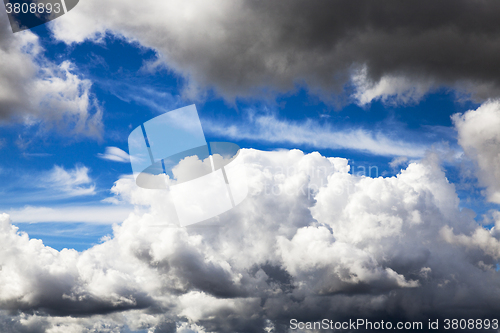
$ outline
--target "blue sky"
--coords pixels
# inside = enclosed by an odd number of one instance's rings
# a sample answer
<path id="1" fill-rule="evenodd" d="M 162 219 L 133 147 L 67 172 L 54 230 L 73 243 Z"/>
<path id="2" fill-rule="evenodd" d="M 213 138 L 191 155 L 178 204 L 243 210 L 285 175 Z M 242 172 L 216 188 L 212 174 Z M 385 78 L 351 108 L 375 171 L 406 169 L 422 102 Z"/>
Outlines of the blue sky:
<path id="1" fill-rule="evenodd" d="M 432 151 L 461 154 L 450 115 L 477 108 L 479 104 L 458 98 L 456 92 L 446 87 L 435 89 L 418 100 L 405 103 L 377 100 L 362 106 L 351 98 L 341 104 L 328 103 L 308 91 L 308 87 L 299 85 L 287 92 L 266 96 L 226 100 L 210 89 L 202 98 L 189 99 L 182 93 L 187 81 L 168 67 L 153 71 L 146 69 L 147 64 L 157 60 L 158 54 L 154 50 L 108 33 L 96 43 L 91 41 L 70 45 L 54 39 L 46 25 L 31 29 L 39 36 L 45 58 L 57 64 L 69 60 L 74 64 L 74 74 L 92 80 L 91 94 L 103 110 L 104 131 L 101 138 L 68 135 L 57 128 L 41 129 L 38 125 L 2 124 L 2 157 L 1 170 L 3 199 L 0 205 L 0 209 L 9 211 L 22 209 L 28 206 L 61 209 L 69 207 L 106 207 L 110 204 L 102 201 L 111 196 L 110 189 L 120 176 L 131 173 L 131 165 L 98 158 L 108 147 L 117 147 L 128 152 L 127 139 L 132 129 L 160 114 L 186 105 L 196 104 L 208 141 L 232 141 L 244 148 L 253 148 L 261 150 L 290 149 L 298 148 L 306 152 L 319 151 L 323 156 L 344 157 L 350 160 L 351 172 L 364 172 L 373 166 L 377 167 L 379 176 L 393 176 L 399 172 L 399 168 L 391 168 L 389 164 L 395 157 L 406 157 L 410 160 L 423 158 L 426 151 Z M 21 230 L 57 249 L 74 248 L 81 251 L 97 244 L 102 237 L 112 233 L 112 225 L 105 223 L 47 221 L 43 224 L 31 223 L 17 223 Z M 363 147 L 363 141 L 356 143 L 360 136 L 355 134 L 336 142 L 335 134 L 315 142 L 308 137 L 294 139 L 271 132 L 262 131 L 261 124 L 254 121 L 261 116 L 264 123 L 278 123 L 302 127 L 309 122 L 314 129 L 325 133 L 339 131 L 364 130 L 368 136 L 382 135 L 389 140 L 386 149 Z M 79 195 L 68 193 L 49 193 L 51 189 L 40 184 L 56 165 L 68 170 L 80 167 L 88 168 L 89 181 L 84 187 L 95 187 L 90 193 Z M 460 189 L 462 182 L 473 181 L 461 179 L 458 161 L 442 161 L 449 179 L 456 183 L 462 200 L 461 205 L 483 213 L 496 206 L 484 202 L 480 193 Z M 232 126 L 245 131 L 248 135 L 232 135 L 228 130 Z M 393 141 L 405 144 L 401 149 L 391 150 Z"/>

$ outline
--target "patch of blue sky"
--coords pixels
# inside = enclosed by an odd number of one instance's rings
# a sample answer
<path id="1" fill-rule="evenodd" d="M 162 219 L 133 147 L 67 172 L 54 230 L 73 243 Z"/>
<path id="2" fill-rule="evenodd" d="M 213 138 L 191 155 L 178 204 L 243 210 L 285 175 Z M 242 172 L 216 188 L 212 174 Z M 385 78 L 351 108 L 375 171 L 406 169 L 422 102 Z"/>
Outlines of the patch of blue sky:
<path id="1" fill-rule="evenodd" d="M 45 245 L 60 251 L 64 248 L 74 249 L 78 251 L 83 251 L 95 245 L 100 244 L 103 237 L 112 235 L 112 225 L 77 223 L 21 223 L 16 225 L 20 231 L 28 233 L 31 238 L 42 239 Z"/>
<path id="2" fill-rule="evenodd" d="M 230 103 L 210 92 L 203 101 L 189 100 L 181 97 L 186 80 L 170 70 L 160 69 L 153 72 L 144 69 L 146 63 L 155 60 L 156 52 L 112 35 L 106 35 L 97 43 L 90 41 L 69 46 L 54 40 L 44 25 L 31 30 L 40 36 L 47 58 L 57 63 L 70 59 L 79 75 L 93 81 L 92 91 L 103 110 L 104 133 L 101 140 L 66 136 L 51 130 L 44 132 L 20 124 L 2 126 L 2 160 L 0 166 L 1 193 L 5 199 L 0 205 L 0 209 L 16 209 L 29 205 L 42 205 L 52 207 L 70 204 L 98 204 L 110 195 L 109 190 L 122 174 L 131 174 L 131 164 L 108 161 L 97 157 L 108 145 L 128 151 L 127 138 L 133 129 L 161 113 L 196 102 L 207 141 L 232 141 L 243 147 L 265 150 L 298 148 L 307 153 L 317 151 L 326 156 L 349 158 L 352 173 L 363 173 L 367 176 L 393 176 L 400 170 L 389 165 L 393 158 L 408 155 L 408 160 L 422 158 L 427 150 L 438 149 L 453 153 L 460 152 L 450 118 L 453 113 L 462 112 L 478 107 L 472 102 L 460 101 L 455 92 L 444 89 L 435 90 L 416 103 L 405 105 L 397 105 L 375 101 L 363 108 L 352 102 L 341 107 L 326 103 L 303 87 L 280 95 L 271 100 L 267 98 L 239 99 Z M 95 194 L 48 199 L 36 196 L 40 188 L 28 182 L 51 170 L 56 165 L 69 170 L 80 164 L 89 168 L 89 175 L 96 187 Z M 45 234 L 34 229 L 35 225 L 21 224 L 19 228 L 56 246 L 84 249 L 109 232 L 109 226 L 93 229 L 92 236 L 72 239 L 71 224 L 43 224 Z M 335 142 L 335 135 L 325 136 L 319 143 L 311 139 L 269 137 L 265 135 L 278 135 L 278 131 L 262 131 L 262 123 L 255 120 L 260 118 L 278 125 L 310 126 L 311 130 L 338 131 L 341 144 Z M 456 183 L 462 206 L 475 210 L 479 215 L 494 207 L 485 202 L 480 191 L 471 192 L 464 188 L 459 169 L 448 161 L 444 166 L 450 181 Z M 356 130 L 362 130 L 371 145 L 382 137 L 387 140 L 385 146 L 362 149 L 363 141 L 356 143 Z M 248 135 L 231 136 L 230 127 L 247 130 Z M 403 142 L 397 150 L 390 147 L 399 142 Z M 58 230 L 65 230 L 66 236 L 57 234 Z M 77 225 L 83 229 L 87 224 Z M 33 175 L 29 180 L 24 175 Z M 214 129 L 213 124 L 222 126 Z M 340 136 L 352 132 L 350 136 Z"/>

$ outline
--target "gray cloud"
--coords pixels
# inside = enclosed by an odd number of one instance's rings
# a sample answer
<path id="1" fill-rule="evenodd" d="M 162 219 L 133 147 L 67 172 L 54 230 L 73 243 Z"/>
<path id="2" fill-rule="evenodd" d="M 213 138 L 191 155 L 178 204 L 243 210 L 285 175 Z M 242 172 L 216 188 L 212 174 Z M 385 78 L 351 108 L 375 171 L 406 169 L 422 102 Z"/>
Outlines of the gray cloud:
<path id="1" fill-rule="evenodd" d="M 410 3 L 394 1 L 374 2 L 369 0 L 352 2 L 338 1 L 220 1 L 204 4 L 198 1 L 158 3 L 154 1 L 144 1 L 140 12 L 135 11 L 136 2 L 131 0 L 110 2 L 89 1 L 80 4 L 77 10 L 54 22 L 52 27 L 56 37 L 69 43 L 81 41 L 107 31 L 132 39 L 159 51 L 159 61 L 149 67 L 165 64 L 191 81 L 186 93 L 197 93 L 198 88 L 212 87 L 229 99 L 239 96 L 251 96 L 267 90 L 286 92 L 297 84 L 306 83 L 311 92 L 318 93 L 327 99 L 340 92 L 350 83 L 355 85 L 353 95 L 363 104 L 375 98 L 396 97 L 396 100 L 407 101 L 420 98 L 429 89 L 445 86 L 471 93 L 478 99 L 499 95 L 499 88 L 497 59 L 500 51 L 500 28 L 497 18 L 500 13 L 500 5 L 490 1 L 429 1 Z"/>

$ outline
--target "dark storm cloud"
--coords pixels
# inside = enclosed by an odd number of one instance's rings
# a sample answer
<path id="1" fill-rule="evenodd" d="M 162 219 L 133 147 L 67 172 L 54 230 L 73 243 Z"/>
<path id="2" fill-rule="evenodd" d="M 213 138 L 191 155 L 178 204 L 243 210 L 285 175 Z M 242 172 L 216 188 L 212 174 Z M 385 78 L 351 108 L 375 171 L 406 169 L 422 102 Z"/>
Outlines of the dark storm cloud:
<path id="1" fill-rule="evenodd" d="M 493 1 L 421 1 L 417 2 L 385 1 L 250 1 L 245 3 L 244 12 L 251 18 L 240 26 L 234 21 L 224 26 L 229 37 L 220 45 L 214 44 L 214 50 L 221 50 L 212 57 L 206 53 L 202 55 L 208 62 L 202 73 L 207 73 L 204 83 L 214 82 L 224 90 L 233 93 L 242 93 L 256 86 L 265 86 L 269 81 L 279 88 L 289 86 L 293 81 L 298 82 L 305 80 L 312 88 L 319 87 L 327 93 L 333 88 L 340 89 L 347 81 L 354 66 L 366 65 L 369 79 L 377 82 L 383 75 L 404 76 L 411 79 L 432 81 L 437 85 L 455 86 L 459 84 L 476 83 L 489 85 L 490 89 L 478 93 L 496 96 L 498 92 L 500 72 L 498 60 L 500 53 L 500 4 Z M 275 61 L 275 66 L 265 65 L 271 58 Z"/>
<path id="2" fill-rule="evenodd" d="M 333 88 L 339 89 L 348 79 L 352 66 L 367 65 L 369 79 L 377 81 L 384 75 L 403 76 L 419 80 L 429 80 L 439 84 L 453 86 L 467 82 L 491 85 L 491 89 L 478 93 L 496 96 L 498 92 L 500 72 L 498 60 L 500 53 L 500 4 L 493 1 L 411 1 L 363 1 L 250 1 L 245 3 L 244 12 L 251 18 L 241 25 L 229 19 L 225 28 L 229 37 L 220 45 L 214 44 L 215 56 L 205 53 L 201 56 L 208 60 L 207 66 L 200 72 L 208 74 L 202 79 L 206 85 L 213 82 L 224 90 L 233 93 L 243 93 L 256 86 L 265 86 L 269 81 L 277 87 L 288 87 L 294 81 L 299 83 L 303 78 L 312 88 L 319 87 L 327 93 Z M 276 61 L 275 66 L 265 65 L 270 58 Z"/>
<path id="3" fill-rule="evenodd" d="M 61 316 L 90 316 L 94 315 L 107 314 L 135 309 L 154 308 L 157 304 L 152 297 L 141 291 L 129 289 L 125 287 L 120 287 L 119 293 L 120 297 L 118 300 L 93 295 L 88 292 L 74 292 L 73 288 L 77 288 L 79 283 L 74 277 L 64 276 L 65 277 L 51 275 L 46 272 L 36 272 L 32 279 L 34 292 L 29 296 L 30 300 L 13 299 L 0 302 L 1 309 L 12 311 L 21 311 L 27 313 L 37 313 L 42 315 Z"/>
<path id="4" fill-rule="evenodd" d="M 187 90 L 195 93 L 199 87 L 212 87 L 227 97 L 260 95 L 265 90 L 278 90 L 284 92 L 298 84 L 307 84 L 310 90 L 327 97 L 342 91 L 350 81 L 355 71 L 366 66 L 367 82 L 378 82 L 383 76 L 404 77 L 414 84 L 420 83 L 429 88 L 443 86 L 467 90 L 480 98 L 499 95 L 500 73 L 498 58 L 500 54 L 500 4 L 493 1 L 369 1 L 217 1 L 206 4 L 195 2 L 152 2 L 144 6 L 144 15 L 127 9 L 135 7 L 135 2 L 128 0 L 104 5 L 96 0 L 82 4 L 73 18 L 80 23 L 74 26 L 69 17 L 56 20 L 53 28 L 56 37 L 68 42 L 78 42 L 99 32 L 109 31 L 140 41 L 143 45 L 160 50 L 160 60 L 190 80 L 192 85 Z"/>

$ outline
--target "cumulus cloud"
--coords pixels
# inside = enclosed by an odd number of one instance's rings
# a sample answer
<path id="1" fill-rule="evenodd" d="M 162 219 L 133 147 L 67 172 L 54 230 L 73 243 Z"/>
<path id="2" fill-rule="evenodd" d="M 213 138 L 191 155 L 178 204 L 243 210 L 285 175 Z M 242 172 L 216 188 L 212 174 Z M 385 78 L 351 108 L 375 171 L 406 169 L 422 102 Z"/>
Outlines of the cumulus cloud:
<path id="1" fill-rule="evenodd" d="M 141 1 L 141 11 L 136 11 L 137 1 L 125 0 L 103 2 L 93 0 L 80 3 L 76 9 L 51 24 L 55 37 L 68 43 L 81 42 L 87 39 L 100 39 L 107 32 L 135 41 L 158 51 L 158 60 L 145 66 L 149 68 L 164 66 L 174 70 L 189 81 L 185 93 L 193 95 L 207 88 L 213 88 L 228 99 L 280 91 L 288 91 L 296 85 L 307 85 L 310 91 L 317 93 L 327 99 L 352 85 L 355 89 L 353 96 L 361 105 L 376 99 L 409 102 L 417 100 L 430 89 L 445 86 L 463 90 L 479 99 L 499 95 L 499 88 L 497 58 L 500 34 L 496 28 L 500 7 L 496 2 L 444 1 L 437 3 L 429 1 L 415 3 L 359 1 L 354 3 L 341 1 L 316 2 L 292 1 L 219 1 L 207 3 L 203 1 L 177 1 L 159 2 L 152 0 Z"/>
<path id="2" fill-rule="evenodd" d="M 50 61 L 44 57 L 38 36 L 29 31 L 12 34 L 7 16 L 4 12 L 0 18 L 0 119 L 7 120 L 21 121 L 28 126 L 39 125 L 45 129 L 55 127 L 62 133 L 74 135 L 81 135 L 99 139 L 102 134 L 102 111 L 97 102 L 90 94 L 91 81 L 80 77 L 76 74 L 72 64 L 68 61 L 57 64 Z"/>
<path id="3" fill-rule="evenodd" d="M 500 203 L 500 133 L 498 129 L 500 128 L 500 102 L 497 100 L 491 100 L 481 105 L 477 110 L 470 110 L 462 114 L 455 114 L 452 118 L 456 129 L 458 133 L 458 141 L 469 158 L 475 162 L 477 168 L 476 173 L 481 185 L 486 186 L 486 195 L 489 201 L 496 203 Z"/>
<path id="4" fill-rule="evenodd" d="M 245 164 L 250 190 L 248 198 L 234 209 L 204 225 L 180 228 L 167 191 L 139 189 L 131 176 L 118 180 L 113 188 L 117 200 L 147 209 L 131 213 L 123 223 L 114 227 L 114 237 L 81 253 L 71 250 L 56 251 L 17 231 L 6 214 L 0 216 L 0 264 L 0 307 L 11 314 L 0 314 L 2 325 L 10 325 L 22 332 L 50 332 L 92 330 L 111 332 L 133 329 L 154 332 L 215 332 L 260 331 L 274 327 L 275 332 L 285 332 L 291 317 L 303 321 L 352 318 L 397 319 L 426 320 L 431 317 L 476 318 L 493 317 L 500 311 L 498 274 L 494 269 L 500 248 L 493 232 L 479 227 L 469 212 L 460 210 L 457 194 L 432 156 L 423 161 L 412 163 L 393 178 L 369 178 L 350 174 L 347 160 L 340 158 L 326 158 L 317 153 L 305 154 L 298 150 L 270 152 L 242 149 L 238 160 Z"/>

